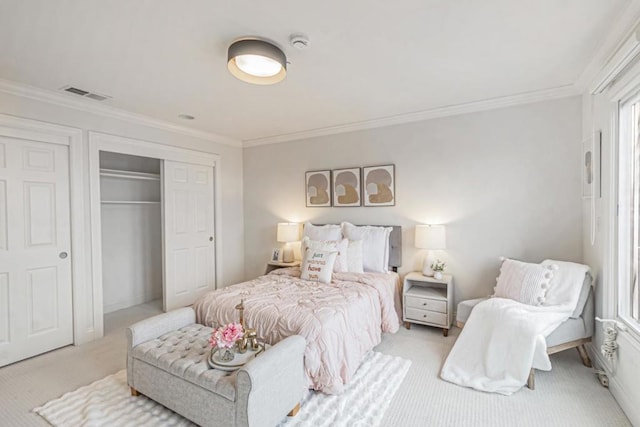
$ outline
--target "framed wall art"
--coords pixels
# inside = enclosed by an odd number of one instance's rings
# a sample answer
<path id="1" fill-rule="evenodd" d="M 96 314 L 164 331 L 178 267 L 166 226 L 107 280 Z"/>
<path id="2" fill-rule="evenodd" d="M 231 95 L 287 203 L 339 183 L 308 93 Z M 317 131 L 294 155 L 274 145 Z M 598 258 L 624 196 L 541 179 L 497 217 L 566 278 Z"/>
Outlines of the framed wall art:
<path id="1" fill-rule="evenodd" d="M 309 207 L 331 207 L 331 170 L 321 170 L 319 171 L 306 171 L 305 178 L 306 206 Z"/>
<path id="2" fill-rule="evenodd" d="M 361 206 L 361 169 L 357 167 L 355 168 L 335 169 L 332 171 L 333 185 L 333 207 L 357 207 Z"/>
<path id="3" fill-rule="evenodd" d="M 364 195 L 363 197 L 363 206 L 395 206 L 395 165 L 383 165 L 377 166 L 363 167 L 363 173 Z"/>

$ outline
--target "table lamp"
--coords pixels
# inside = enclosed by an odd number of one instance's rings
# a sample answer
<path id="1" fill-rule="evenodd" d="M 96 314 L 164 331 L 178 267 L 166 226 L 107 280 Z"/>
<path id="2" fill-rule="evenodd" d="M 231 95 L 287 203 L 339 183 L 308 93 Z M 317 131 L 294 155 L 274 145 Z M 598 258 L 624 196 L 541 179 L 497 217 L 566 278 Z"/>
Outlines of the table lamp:
<path id="1" fill-rule="evenodd" d="M 291 242 L 295 242 L 300 240 L 300 224 L 296 223 L 277 223 L 277 241 L 281 243 L 285 243 L 283 251 L 283 262 L 289 263 L 294 261 L 294 255 L 293 250 L 290 244 Z"/>
<path id="2" fill-rule="evenodd" d="M 434 261 L 432 251 L 446 249 L 446 240 L 445 225 L 417 225 L 415 229 L 415 247 L 422 249 L 427 249 L 428 251 L 423 264 L 423 275 L 428 276 L 433 276 L 434 272 L 431 267 Z"/>

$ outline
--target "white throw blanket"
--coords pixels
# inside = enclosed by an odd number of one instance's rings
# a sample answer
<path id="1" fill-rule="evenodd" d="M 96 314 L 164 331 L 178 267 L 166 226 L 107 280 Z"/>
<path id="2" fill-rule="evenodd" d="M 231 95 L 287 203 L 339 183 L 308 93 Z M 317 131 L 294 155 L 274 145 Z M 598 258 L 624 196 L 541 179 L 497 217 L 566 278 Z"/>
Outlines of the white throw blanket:
<path id="1" fill-rule="evenodd" d="M 531 368 L 551 371 L 551 364 L 546 351 L 546 337 L 571 315 L 576 306 L 585 277 L 589 270 L 588 266 L 566 262 L 546 260 L 543 264 L 555 264 L 560 267 L 554 274 L 547 296 L 557 305 L 534 306 L 526 305 L 512 300 L 500 298 L 492 298 L 482 302 L 475 306 L 446 361 L 440 374 L 443 379 L 459 385 L 483 391 L 508 395 L 520 389 L 526 382 Z"/>

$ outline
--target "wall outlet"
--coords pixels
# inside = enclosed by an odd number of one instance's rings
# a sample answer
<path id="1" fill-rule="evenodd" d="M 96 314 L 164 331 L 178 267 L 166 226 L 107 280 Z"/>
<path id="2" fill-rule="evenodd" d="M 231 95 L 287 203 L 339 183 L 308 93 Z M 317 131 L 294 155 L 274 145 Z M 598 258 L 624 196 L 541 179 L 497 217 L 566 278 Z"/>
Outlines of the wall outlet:
<path id="1" fill-rule="evenodd" d="M 602 386 L 607 388 L 609 387 L 609 383 L 607 375 L 599 372 L 600 373 L 597 373 L 598 380 L 599 380 Z"/>

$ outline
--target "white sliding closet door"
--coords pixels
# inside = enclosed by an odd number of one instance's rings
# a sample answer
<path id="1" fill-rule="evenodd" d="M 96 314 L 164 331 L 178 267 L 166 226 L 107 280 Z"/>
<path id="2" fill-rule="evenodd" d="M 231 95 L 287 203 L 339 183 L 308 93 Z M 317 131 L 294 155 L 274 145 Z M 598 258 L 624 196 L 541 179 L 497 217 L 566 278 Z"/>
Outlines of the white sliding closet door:
<path id="1" fill-rule="evenodd" d="M 72 289 L 70 247 L 69 165 L 67 146 L 4 137 L 0 136 L 0 366 L 4 365 L 72 343 L 73 339 L 72 310 Z"/>
<path id="2" fill-rule="evenodd" d="M 163 173 L 164 181 L 164 257 L 164 310 L 167 311 L 192 304 L 199 296 L 210 290 L 215 289 L 215 252 L 214 229 L 214 168 L 165 160 Z"/>

